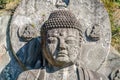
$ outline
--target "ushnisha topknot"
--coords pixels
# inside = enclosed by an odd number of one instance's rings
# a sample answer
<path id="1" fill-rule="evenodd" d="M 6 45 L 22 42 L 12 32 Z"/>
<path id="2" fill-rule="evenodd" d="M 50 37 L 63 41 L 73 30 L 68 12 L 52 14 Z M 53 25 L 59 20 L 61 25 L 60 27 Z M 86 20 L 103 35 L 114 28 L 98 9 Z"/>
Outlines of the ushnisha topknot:
<path id="1" fill-rule="evenodd" d="M 81 27 L 78 20 L 76 19 L 75 15 L 68 10 L 56 10 L 54 11 L 50 14 L 50 15 L 48 19 L 43 25 L 41 29 L 43 31 L 44 31 L 55 28 L 72 28 L 77 29 L 81 32 L 82 32 L 81 29 Z"/>

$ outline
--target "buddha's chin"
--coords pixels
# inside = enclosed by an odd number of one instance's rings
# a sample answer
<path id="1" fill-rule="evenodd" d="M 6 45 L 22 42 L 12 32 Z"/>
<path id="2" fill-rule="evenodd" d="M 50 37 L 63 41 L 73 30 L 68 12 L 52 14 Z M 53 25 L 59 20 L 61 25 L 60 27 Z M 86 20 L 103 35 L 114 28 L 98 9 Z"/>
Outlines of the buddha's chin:
<path id="1" fill-rule="evenodd" d="M 57 62 L 62 64 L 66 64 L 70 63 L 70 62 L 69 58 L 63 57 L 58 57 L 56 60 Z"/>

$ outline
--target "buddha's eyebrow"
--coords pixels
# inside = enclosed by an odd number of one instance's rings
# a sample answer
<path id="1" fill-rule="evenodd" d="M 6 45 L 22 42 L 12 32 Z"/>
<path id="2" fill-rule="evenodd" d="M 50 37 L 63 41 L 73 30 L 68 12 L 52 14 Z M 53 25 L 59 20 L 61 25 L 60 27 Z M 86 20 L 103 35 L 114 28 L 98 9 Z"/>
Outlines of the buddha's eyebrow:
<path id="1" fill-rule="evenodd" d="M 65 38 L 68 39 L 66 38 L 71 38 L 71 37 L 76 39 L 78 37 L 73 35 L 69 35 Z"/>
<path id="2" fill-rule="evenodd" d="M 48 37 L 58 37 L 57 33 L 56 35 L 54 34 L 53 34 L 48 34 Z"/>

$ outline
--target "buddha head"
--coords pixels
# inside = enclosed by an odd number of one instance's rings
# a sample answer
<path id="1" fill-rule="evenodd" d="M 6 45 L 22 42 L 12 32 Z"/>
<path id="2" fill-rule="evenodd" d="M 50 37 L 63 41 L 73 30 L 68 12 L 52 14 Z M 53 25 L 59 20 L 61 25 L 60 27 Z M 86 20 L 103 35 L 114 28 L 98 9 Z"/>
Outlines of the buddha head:
<path id="1" fill-rule="evenodd" d="M 53 11 L 50 15 L 48 19 L 43 25 L 41 29 L 41 33 L 42 43 L 43 53 L 46 59 L 51 65 L 56 66 L 64 66 L 74 64 L 74 63 L 79 55 L 80 53 L 80 49 L 82 38 L 82 34 L 81 27 L 79 23 L 74 14 L 73 15 L 70 11 L 66 10 L 55 10 L 57 11 Z"/>

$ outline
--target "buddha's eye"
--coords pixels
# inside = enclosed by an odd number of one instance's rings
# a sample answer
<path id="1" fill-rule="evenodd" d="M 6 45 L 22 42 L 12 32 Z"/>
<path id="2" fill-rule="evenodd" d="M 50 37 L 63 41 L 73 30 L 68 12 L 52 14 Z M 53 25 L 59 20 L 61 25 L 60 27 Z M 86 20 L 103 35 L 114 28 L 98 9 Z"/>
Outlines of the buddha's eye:
<path id="1" fill-rule="evenodd" d="M 66 44 L 76 44 L 76 41 L 74 40 L 66 40 L 66 42 L 65 40 Z"/>
<path id="2" fill-rule="evenodd" d="M 48 43 L 51 44 L 56 43 L 57 42 L 57 38 L 53 37 L 49 37 L 47 40 Z"/>
<path id="3" fill-rule="evenodd" d="M 77 42 L 74 37 L 70 37 L 66 39 L 65 42 L 67 44 L 76 44 Z"/>

